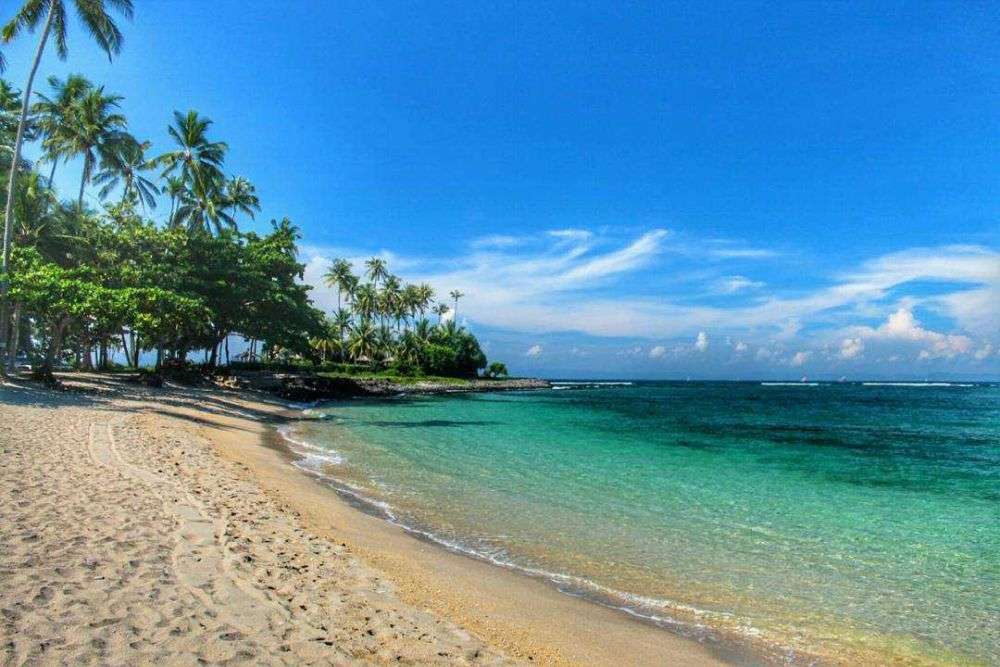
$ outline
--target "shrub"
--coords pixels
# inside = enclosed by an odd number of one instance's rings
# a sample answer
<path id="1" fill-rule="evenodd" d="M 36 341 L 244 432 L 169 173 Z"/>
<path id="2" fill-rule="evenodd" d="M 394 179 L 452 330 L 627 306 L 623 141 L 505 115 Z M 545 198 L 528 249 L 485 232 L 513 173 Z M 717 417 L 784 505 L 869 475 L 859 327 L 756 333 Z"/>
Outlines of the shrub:
<path id="1" fill-rule="evenodd" d="M 491 378 L 508 377 L 508 370 L 505 364 L 501 362 L 492 362 L 487 368 L 484 374 L 486 377 Z"/>

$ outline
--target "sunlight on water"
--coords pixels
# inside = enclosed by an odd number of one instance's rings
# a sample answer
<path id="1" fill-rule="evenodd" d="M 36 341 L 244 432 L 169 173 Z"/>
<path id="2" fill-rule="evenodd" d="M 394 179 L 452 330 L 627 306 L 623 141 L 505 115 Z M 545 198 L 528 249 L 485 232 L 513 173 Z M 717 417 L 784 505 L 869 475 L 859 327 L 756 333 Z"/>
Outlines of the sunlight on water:
<path id="1" fill-rule="evenodd" d="M 551 578 L 561 586 L 694 634 L 713 628 L 724 636 L 740 636 L 797 653 L 951 662 L 1000 663 L 1000 388 L 989 386 L 818 385 L 809 388 L 753 383 L 644 383 L 608 385 L 566 385 L 564 391 L 418 398 L 337 404 L 310 411 L 327 419 L 296 424 L 286 435 L 303 455 L 302 466 L 337 479 L 340 487 L 378 502 L 391 518 L 455 548 Z"/>

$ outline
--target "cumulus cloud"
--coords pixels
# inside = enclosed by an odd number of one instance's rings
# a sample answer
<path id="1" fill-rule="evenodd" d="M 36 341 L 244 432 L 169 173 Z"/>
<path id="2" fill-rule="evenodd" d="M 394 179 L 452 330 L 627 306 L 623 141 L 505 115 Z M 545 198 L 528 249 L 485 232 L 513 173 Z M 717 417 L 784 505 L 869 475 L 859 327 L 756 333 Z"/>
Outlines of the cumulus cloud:
<path id="1" fill-rule="evenodd" d="M 994 348 L 992 344 L 988 343 L 977 350 L 974 355 L 977 360 L 983 360 L 989 357 L 992 353 Z"/>
<path id="2" fill-rule="evenodd" d="M 650 350 L 648 356 L 652 359 L 659 359 L 665 356 L 667 352 L 667 348 L 661 345 L 657 345 Z"/>
<path id="3" fill-rule="evenodd" d="M 525 356 L 532 358 L 536 358 L 540 356 L 543 352 L 543 348 L 540 344 L 535 344 L 528 349 Z"/>
<path id="4" fill-rule="evenodd" d="M 741 353 L 747 351 L 748 347 L 746 343 L 742 341 L 738 341 L 733 347 L 733 348 L 737 353 Z"/>
<path id="5" fill-rule="evenodd" d="M 792 357 L 789 362 L 791 366 L 796 367 L 800 367 L 807 362 L 811 355 L 811 351 L 800 351 L 795 353 Z"/>
<path id="6" fill-rule="evenodd" d="M 853 359 L 859 357 L 862 353 L 864 349 L 864 344 L 861 338 L 846 338 L 841 343 L 838 355 L 844 359 Z"/>
<path id="7" fill-rule="evenodd" d="M 960 334 L 946 334 L 924 328 L 909 308 L 901 307 L 889 315 L 885 323 L 876 328 L 866 327 L 858 327 L 854 329 L 861 337 L 912 342 L 927 345 L 921 358 L 948 357 L 969 353 L 973 348 L 973 342 L 970 337 Z"/>
<path id="8" fill-rule="evenodd" d="M 698 351 L 703 352 L 707 350 L 709 346 L 709 342 L 707 334 L 703 330 L 697 334 L 694 346 Z"/>

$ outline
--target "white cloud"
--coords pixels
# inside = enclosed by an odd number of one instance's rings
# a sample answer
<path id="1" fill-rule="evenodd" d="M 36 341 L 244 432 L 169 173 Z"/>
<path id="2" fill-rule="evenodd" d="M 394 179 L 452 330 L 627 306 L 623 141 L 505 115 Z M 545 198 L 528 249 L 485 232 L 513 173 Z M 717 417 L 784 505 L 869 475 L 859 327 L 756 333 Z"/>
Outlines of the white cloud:
<path id="1" fill-rule="evenodd" d="M 573 241 L 580 242 L 588 240 L 593 237 L 593 233 L 587 230 L 582 229 L 566 228 L 568 229 L 552 230 L 546 233 L 550 236 L 569 241 Z"/>
<path id="2" fill-rule="evenodd" d="M 718 280 L 715 286 L 715 290 L 722 294 L 733 294 L 748 290 L 758 289 L 764 287 L 765 283 L 761 281 L 755 281 L 740 275 L 727 276 Z"/>
<path id="3" fill-rule="evenodd" d="M 536 344 L 527 349 L 526 356 L 532 358 L 536 358 L 540 356 L 543 351 L 543 346 Z"/>
<path id="4" fill-rule="evenodd" d="M 747 351 L 748 347 L 746 343 L 742 341 L 738 341 L 733 347 L 733 348 L 737 353 L 741 353 Z"/>
<path id="5" fill-rule="evenodd" d="M 520 245 L 527 240 L 523 237 L 497 234 L 477 238 L 470 242 L 470 246 L 477 249 L 484 248 L 509 248 Z"/>
<path id="6" fill-rule="evenodd" d="M 864 344 L 861 338 L 845 338 L 841 343 L 839 352 L 839 356 L 844 359 L 853 359 L 859 357 L 862 353 L 864 349 Z"/>
<path id="7" fill-rule="evenodd" d="M 794 367 L 801 367 L 810 357 L 812 353 L 809 351 L 799 351 L 794 354 L 789 363 Z"/>
<path id="8" fill-rule="evenodd" d="M 694 345 L 697 350 L 701 352 L 705 352 L 709 346 L 709 342 L 707 334 L 703 330 L 697 334 L 696 340 Z"/>
<path id="9" fill-rule="evenodd" d="M 983 360 L 990 356 L 993 351 L 993 344 L 988 343 L 976 351 L 974 355 L 977 360 Z"/>
<path id="10" fill-rule="evenodd" d="M 928 345 L 921 358 L 950 357 L 971 352 L 973 348 L 973 340 L 967 336 L 959 334 L 945 334 L 924 328 L 909 309 L 902 307 L 889 315 L 885 323 L 876 328 L 866 327 L 855 327 L 854 329 L 861 337 L 910 342 Z"/>
<path id="11" fill-rule="evenodd" d="M 648 356 L 652 359 L 659 359 L 665 356 L 667 352 L 667 348 L 661 345 L 659 345 L 652 348 L 649 352 Z"/>

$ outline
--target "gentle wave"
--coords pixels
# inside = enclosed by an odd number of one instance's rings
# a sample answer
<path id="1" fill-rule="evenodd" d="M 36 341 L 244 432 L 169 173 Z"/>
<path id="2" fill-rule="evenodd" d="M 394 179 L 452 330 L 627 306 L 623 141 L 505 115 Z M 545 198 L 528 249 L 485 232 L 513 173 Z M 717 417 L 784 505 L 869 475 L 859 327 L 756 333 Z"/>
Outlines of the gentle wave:
<path id="1" fill-rule="evenodd" d="M 567 387 L 591 387 L 614 386 L 633 386 L 634 382 L 622 381 L 553 381 L 551 384 L 553 389 Z"/>
<path id="2" fill-rule="evenodd" d="M 815 387 L 821 384 L 817 382 L 761 382 L 760 385 L 763 386 L 794 386 L 811 387 Z"/>
<path id="3" fill-rule="evenodd" d="M 969 383 L 932 382 L 863 382 L 862 386 L 879 386 L 902 387 L 972 387 L 976 385 Z"/>

